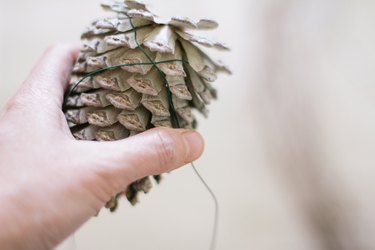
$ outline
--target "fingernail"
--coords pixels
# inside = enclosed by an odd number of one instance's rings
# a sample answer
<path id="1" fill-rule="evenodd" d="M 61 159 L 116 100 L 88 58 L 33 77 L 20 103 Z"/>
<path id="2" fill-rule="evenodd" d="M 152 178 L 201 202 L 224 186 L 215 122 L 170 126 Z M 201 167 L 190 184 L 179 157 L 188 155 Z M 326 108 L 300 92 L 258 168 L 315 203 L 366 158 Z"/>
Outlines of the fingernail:
<path id="1" fill-rule="evenodd" d="M 186 131 L 182 133 L 183 138 L 185 142 L 187 150 L 186 161 L 187 162 L 191 162 L 197 159 L 202 155 L 204 147 L 204 141 L 202 137 L 199 133 L 192 131 Z"/>

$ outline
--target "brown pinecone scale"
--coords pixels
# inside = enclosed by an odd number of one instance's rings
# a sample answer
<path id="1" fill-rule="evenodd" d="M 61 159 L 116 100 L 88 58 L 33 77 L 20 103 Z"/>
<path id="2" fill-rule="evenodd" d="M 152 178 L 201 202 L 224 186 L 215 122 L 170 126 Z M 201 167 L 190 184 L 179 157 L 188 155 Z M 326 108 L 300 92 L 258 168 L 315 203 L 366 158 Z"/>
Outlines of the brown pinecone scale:
<path id="1" fill-rule="evenodd" d="M 103 8 L 111 12 L 112 16 L 94 21 L 82 35 L 83 45 L 72 73 L 70 88 L 65 100 L 64 111 L 74 137 L 79 140 L 108 141 L 120 140 L 155 127 L 196 128 L 196 120 L 192 110 L 196 110 L 206 116 L 208 112 L 206 106 L 217 96 L 212 84 L 217 78 L 219 72 L 231 73 L 222 63 L 210 58 L 202 49 L 204 47 L 228 50 L 225 44 L 194 35 L 190 30 L 215 29 L 219 25 L 213 20 L 205 19 L 195 22 L 188 18 L 174 17 L 167 21 L 163 21 L 150 11 L 146 5 L 136 0 L 118 1 L 111 0 L 102 4 Z M 119 194 L 108 202 L 106 207 L 113 211 L 117 208 L 118 199 L 124 194 L 132 204 L 136 204 L 139 192 L 148 193 L 152 186 L 152 181 L 149 176 L 132 184 Z M 161 176 L 153 176 L 156 182 L 160 181 Z"/>

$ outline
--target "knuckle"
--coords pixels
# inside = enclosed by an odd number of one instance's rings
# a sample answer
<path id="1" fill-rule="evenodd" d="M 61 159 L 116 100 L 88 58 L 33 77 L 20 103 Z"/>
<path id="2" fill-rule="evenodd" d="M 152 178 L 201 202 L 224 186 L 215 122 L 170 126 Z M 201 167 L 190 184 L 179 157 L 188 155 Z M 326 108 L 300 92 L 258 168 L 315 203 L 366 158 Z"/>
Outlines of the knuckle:
<path id="1" fill-rule="evenodd" d="M 6 104 L 3 111 L 4 115 L 8 113 L 16 112 L 19 111 L 21 112 L 25 110 L 28 105 L 27 106 L 27 101 L 21 101 L 20 98 L 14 97 Z"/>
<path id="2" fill-rule="evenodd" d="M 44 53 L 44 56 L 53 57 L 57 55 L 70 55 L 70 50 L 68 45 L 67 44 L 59 43 L 55 43 L 57 44 L 52 44 L 48 46 Z"/>
<path id="3" fill-rule="evenodd" d="M 168 169 L 168 167 L 172 165 L 177 163 L 178 159 L 178 155 L 176 141 L 171 134 L 164 130 L 158 130 L 157 135 L 158 139 L 158 143 L 156 145 L 156 149 L 158 153 L 159 163 L 160 168 L 162 172 L 163 172 Z"/>
<path id="4" fill-rule="evenodd" d="M 5 123 L 5 126 L 3 122 L 0 122 L 0 148 L 6 148 L 2 146 L 4 146 L 4 145 L 8 140 L 9 134 L 11 133 L 8 133 L 8 129 Z M 0 117 L 1 119 L 1 115 L 0 113 Z"/>
<path id="5" fill-rule="evenodd" d="M 59 51 L 65 48 L 66 46 L 63 44 L 59 43 L 56 43 L 49 45 L 47 49 L 46 48 L 46 53 L 52 53 L 56 51 Z"/>

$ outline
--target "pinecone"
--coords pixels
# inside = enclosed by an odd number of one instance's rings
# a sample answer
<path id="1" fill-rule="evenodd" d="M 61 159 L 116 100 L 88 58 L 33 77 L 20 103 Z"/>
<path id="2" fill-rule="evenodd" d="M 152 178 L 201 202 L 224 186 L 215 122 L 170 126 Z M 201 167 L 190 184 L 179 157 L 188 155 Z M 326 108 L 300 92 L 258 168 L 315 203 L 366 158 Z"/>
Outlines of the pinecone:
<path id="1" fill-rule="evenodd" d="M 101 6 L 113 13 L 113 17 L 96 20 L 82 35 L 83 47 L 73 70 L 70 89 L 66 96 L 64 110 L 72 132 L 76 139 L 81 140 L 113 141 L 123 139 L 154 127 L 195 128 L 197 122 L 191 110 L 196 109 L 205 116 L 207 115 L 206 105 L 216 98 L 216 91 L 211 85 L 217 78 L 217 72 L 225 72 L 230 73 L 226 67 L 210 58 L 197 46 L 201 46 L 225 50 L 229 50 L 223 43 L 211 41 L 205 38 L 196 36 L 185 31 L 191 29 L 214 29 L 219 25 L 213 20 L 203 19 L 196 23 L 188 18 L 173 17 L 170 21 L 165 22 L 160 19 L 149 10 L 145 4 L 134 0 L 125 1 L 108 1 Z M 137 204 L 137 194 L 141 192 L 148 193 L 152 186 L 151 178 L 147 177 L 132 184 L 122 193 L 113 198 L 108 202 L 106 207 L 112 211 L 116 210 L 118 199 L 121 195 L 125 195 L 132 204 Z M 160 181 L 161 176 L 154 176 L 156 183 Z"/>

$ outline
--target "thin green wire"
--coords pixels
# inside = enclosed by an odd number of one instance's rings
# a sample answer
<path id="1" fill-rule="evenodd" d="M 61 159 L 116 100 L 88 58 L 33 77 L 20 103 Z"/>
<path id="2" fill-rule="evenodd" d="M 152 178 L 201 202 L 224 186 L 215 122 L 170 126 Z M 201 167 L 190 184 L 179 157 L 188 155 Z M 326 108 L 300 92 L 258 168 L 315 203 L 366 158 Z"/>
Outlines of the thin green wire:
<path id="1" fill-rule="evenodd" d="M 123 64 L 111 66 L 104 68 L 99 69 L 91 72 L 82 77 L 78 82 L 74 84 L 73 88 L 71 88 L 67 95 L 67 97 L 71 96 L 72 94 L 76 89 L 84 80 L 88 78 L 96 75 L 106 71 L 111 70 L 117 69 L 123 67 L 127 67 L 143 65 L 150 65 L 168 63 L 173 62 L 177 62 L 188 63 L 185 61 L 176 59 L 174 60 L 169 60 L 161 61 L 153 63 L 142 62 L 136 63 Z"/>
<path id="2" fill-rule="evenodd" d="M 138 48 L 148 59 L 154 66 L 158 71 L 160 75 L 164 80 L 167 89 L 170 108 L 170 112 L 174 117 L 176 122 L 177 128 L 181 128 L 176 112 L 173 101 L 172 96 L 170 89 L 169 83 L 165 75 L 155 62 L 147 53 L 138 42 L 136 28 L 133 23 L 131 18 L 126 12 L 125 14 L 129 20 L 131 26 L 134 31 L 135 40 Z M 215 213 L 213 229 L 212 237 L 210 245 L 210 250 L 214 250 L 216 245 L 217 233 L 218 229 L 219 211 L 219 204 L 217 198 L 215 194 L 196 168 L 193 161 L 191 162 L 191 166 L 194 171 L 205 187 L 210 194 L 214 202 L 215 208 Z"/>
<path id="3" fill-rule="evenodd" d="M 164 81 L 167 89 L 168 95 L 169 109 L 175 120 L 177 128 L 181 128 L 172 98 L 172 94 L 170 90 L 170 86 L 165 74 L 163 72 L 157 65 L 162 63 L 179 62 L 183 63 L 188 64 L 188 62 L 181 60 L 170 60 L 155 62 L 147 53 L 138 42 L 136 28 L 133 23 L 131 18 L 126 12 L 125 14 L 128 18 L 133 31 L 137 47 L 146 57 L 150 62 L 145 62 L 125 64 L 117 65 L 99 69 L 89 73 L 80 79 L 70 90 L 67 95 L 68 98 L 75 90 L 84 80 L 88 78 L 109 70 L 117 69 L 122 67 L 126 67 L 144 65 L 153 65 L 157 70 Z M 219 215 L 219 205 L 217 197 L 213 191 L 201 175 L 195 166 L 193 161 L 191 163 L 191 167 L 195 173 L 207 190 L 212 198 L 214 202 L 215 209 L 214 218 L 213 230 L 210 245 L 210 250 L 214 250 L 216 247 L 218 229 Z"/>
<path id="4" fill-rule="evenodd" d="M 167 89 L 168 95 L 169 106 L 170 112 L 173 116 L 175 120 L 176 124 L 178 128 L 181 128 L 176 112 L 173 101 L 172 96 L 172 92 L 171 94 L 169 83 L 165 75 L 162 70 L 158 67 L 156 63 L 148 54 L 142 47 L 139 43 L 137 37 L 137 31 L 132 21 L 132 19 L 126 12 L 125 14 L 129 20 L 129 22 L 134 32 L 134 36 L 137 47 L 147 58 L 153 65 L 157 70 L 159 74 L 163 79 L 165 83 Z"/>

